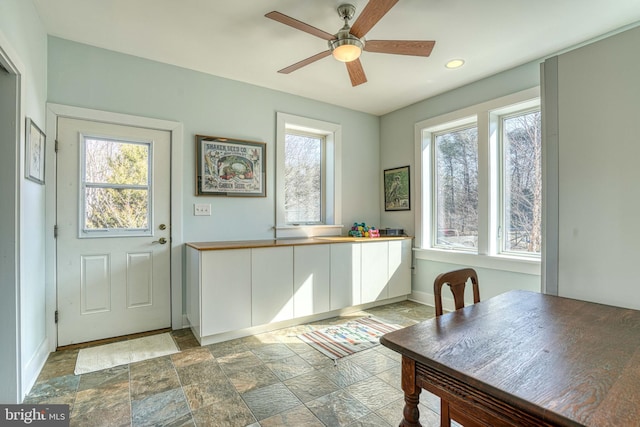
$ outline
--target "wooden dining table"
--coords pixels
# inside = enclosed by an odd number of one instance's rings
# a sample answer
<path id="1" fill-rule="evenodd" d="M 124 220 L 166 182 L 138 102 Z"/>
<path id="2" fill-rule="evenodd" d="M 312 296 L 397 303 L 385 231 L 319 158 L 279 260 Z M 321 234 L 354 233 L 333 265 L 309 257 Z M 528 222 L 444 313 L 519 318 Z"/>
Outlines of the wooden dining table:
<path id="1" fill-rule="evenodd" d="M 420 426 L 418 405 L 421 389 L 426 390 L 440 397 L 452 417 L 465 426 L 640 426 L 640 311 L 526 291 L 510 291 L 487 300 L 385 335 L 379 340 L 382 344 L 402 355 L 402 386 L 405 396 L 405 405 L 400 426 Z"/>

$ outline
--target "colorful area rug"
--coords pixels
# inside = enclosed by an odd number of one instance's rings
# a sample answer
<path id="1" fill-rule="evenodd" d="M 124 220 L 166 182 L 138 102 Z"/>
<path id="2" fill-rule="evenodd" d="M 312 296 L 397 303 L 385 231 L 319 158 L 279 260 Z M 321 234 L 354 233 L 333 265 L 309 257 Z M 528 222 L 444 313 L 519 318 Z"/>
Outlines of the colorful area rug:
<path id="1" fill-rule="evenodd" d="M 77 375 L 96 371 L 162 356 L 180 352 L 169 332 L 145 337 L 129 340 L 83 349 L 79 350 L 74 373 Z"/>
<path id="2" fill-rule="evenodd" d="M 387 333 L 401 328 L 401 326 L 388 324 L 371 317 L 363 317 L 343 324 L 331 326 L 326 328 L 302 334 L 297 337 L 332 359 L 338 359 L 375 346 L 379 344 L 379 337 Z"/>

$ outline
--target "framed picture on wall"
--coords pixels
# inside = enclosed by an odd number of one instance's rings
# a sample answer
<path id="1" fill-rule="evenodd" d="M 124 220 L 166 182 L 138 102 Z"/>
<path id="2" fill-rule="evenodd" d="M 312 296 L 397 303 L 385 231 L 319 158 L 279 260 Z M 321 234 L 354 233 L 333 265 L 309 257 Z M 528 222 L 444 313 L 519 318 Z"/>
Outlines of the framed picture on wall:
<path id="1" fill-rule="evenodd" d="M 44 185 L 45 175 L 45 142 L 46 138 L 44 132 L 29 118 L 26 119 L 25 164 L 25 177 L 30 180 Z"/>
<path id="2" fill-rule="evenodd" d="M 409 166 L 404 166 L 396 168 L 384 170 L 384 183 L 385 205 L 385 211 L 397 211 L 410 210 L 410 183 Z"/>
<path id="3" fill-rule="evenodd" d="M 266 197 L 266 147 L 265 143 L 210 136 L 196 135 L 196 195 Z"/>

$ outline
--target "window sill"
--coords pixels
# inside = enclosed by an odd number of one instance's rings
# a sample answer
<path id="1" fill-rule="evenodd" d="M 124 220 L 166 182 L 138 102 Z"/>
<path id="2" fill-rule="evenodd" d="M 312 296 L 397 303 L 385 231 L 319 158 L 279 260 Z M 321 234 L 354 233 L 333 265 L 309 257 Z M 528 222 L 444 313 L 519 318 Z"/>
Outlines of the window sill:
<path id="1" fill-rule="evenodd" d="M 343 225 L 326 225 L 283 225 L 274 227 L 276 231 L 276 239 L 301 238 L 305 238 L 329 236 L 338 236 L 342 234 Z"/>
<path id="2" fill-rule="evenodd" d="M 432 249 L 414 248 L 415 255 L 416 259 L 448 263 L 453 264 L 458 264 L 463 266 L 483 268 L 541 276 L 541 263 L 540 259 L 536 259 L 502 255 L 484 255 L 439 249 Z"/>

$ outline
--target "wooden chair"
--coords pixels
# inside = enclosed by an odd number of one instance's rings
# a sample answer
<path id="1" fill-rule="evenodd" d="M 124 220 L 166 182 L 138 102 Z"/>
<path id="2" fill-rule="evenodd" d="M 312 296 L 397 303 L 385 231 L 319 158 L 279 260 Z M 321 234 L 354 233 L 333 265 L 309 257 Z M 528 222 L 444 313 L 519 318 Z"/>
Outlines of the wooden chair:
<path id="1" fill-rule="evenodd" d="M 443 313 L 441 289 L 445 284 L 449 286 L 454 296 L 455 310 L 465 307 L 464 300 L 465 287 L 470 278 L 472 286 L 474 303 L 480 302 L 478 279 L 477 274 L 474 269 L 468 268 L 457 270 L 443 273 L 437 276 L 434 282 L 434 292 L 436 312 L 436 317 L 441 316 Z M 441 427 L 450 427 L 452 419 L 465 427 L 477 427 L 483 425 L 478 423 L 468 414 L 460 410 L 454 405 L 450 405 L 448 401 L 441 399 Z"/>
<path id="2" fill-rule="evenodd" d="M 477 273 L 471 268 L 467 268 L 443 273 L 437 276 L 434 282 L 434 294 L 435 300 L 436 316 L 443 315 L 442 298 L 441 291 L 444 284 L 449 286 L 454 296 L 455 310 L 457 310 L 464 307 L 464 294 L 467 281 L 471 279 L 473 290 L 473 295 L 474 303 L 480 302 L 479 287 Z"/>

